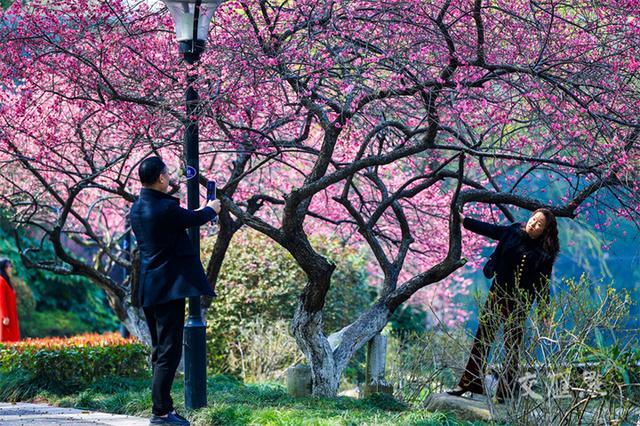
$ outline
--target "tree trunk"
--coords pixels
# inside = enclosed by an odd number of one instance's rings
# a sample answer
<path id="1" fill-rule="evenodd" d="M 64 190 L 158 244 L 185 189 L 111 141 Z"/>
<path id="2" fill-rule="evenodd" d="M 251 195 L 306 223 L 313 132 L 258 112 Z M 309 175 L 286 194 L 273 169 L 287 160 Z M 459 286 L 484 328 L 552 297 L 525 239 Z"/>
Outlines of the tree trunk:
<path id="1" fill-rule="evenodd" d="M 147 346 L 151 348 L 151 337 L 142 309 L 134 307 L 127 303 L 126 309 L 127 317 L 123 321 L 130 333 Z"/>
<path id="2" fill-rule="evenodd" d="M 120 298 L 108 291 L 107 293 L 109 304 L 120 321 L 124 323 L 129 332 L 144 344 L 150 347 L 151 345 L 151 339 L 142 308 L 137 308 L 130 304 L 129 297 Z"/>
<path id="3" fill-rule="evenodd" d="M 132 258 L 132 266 L 122 287 L 112 287 L 107 284 L 99 283 L 97 284 L 105 290 L 109 304 L 112 309 L 120 321 L 124 323 L 129 332 L 145 345 L 151 347 L 151 338 L 142 308 L 134 307 L 131 303 L 131 293 L 137 289 L 139 274 L 138 252 L 134 251 Z"/>
<path id="4" fill-rule="evenodd" d="M 353 323 L 327 338 L 322 331 L 322 315 L 321 311 L 311 314 L 305 311 L 303 304 L 299 304 L 293 319 L 293 333 L 299 346 L 305 355 L 312 372 L 313 396 L 336 397 L 342 372 L 356 351 L 384 328 L 391 314 L 383 303 L 378 303 L 366 311 Z"/>
<path id="5" fill-rule="evenodd" d="M 140 254 L 138 249 L 134 249 L 131 253 L 131 266 L 128 272 L 124 285 L 124 295 L 119 297 L 115 295 L 109 299 L 111 305 L 119 319 L 123 322 L 131 334 L 148 347 L 151 347 L 151 338 L 142 307 L 134 307 L 131 303 L 133 293 L 137 293 L 139 284 L 140 272 Z"/>
<path id="6" fill-rule="evenodd" d="M 341 371 L 337 371 L 331 346 L 328 341 L 322 330 L 322 311 L 318 311 L 312 314 L 306 311 L 302 303 L 299 303 L 298 307 L 294 315 L 292 326 L 294 336 L 299 347 L 305 355 L 312 372 L 312 393 L 314 396 L 329 397 L 333 397 L 337 395 L 340 379 Z"/>
<path id="7" fill-rule="evenodd" d="M 336 346 L 334 352 L 334 359 L 338 370 L 341 373 L 355 353 L 372 338 L 378 334 L 386 325 L 392 313 L 383 301 L 379 301 L 366 311 L 361 314 L 354 322 L 340 331 L 340 338 L 336 342 Z"/>

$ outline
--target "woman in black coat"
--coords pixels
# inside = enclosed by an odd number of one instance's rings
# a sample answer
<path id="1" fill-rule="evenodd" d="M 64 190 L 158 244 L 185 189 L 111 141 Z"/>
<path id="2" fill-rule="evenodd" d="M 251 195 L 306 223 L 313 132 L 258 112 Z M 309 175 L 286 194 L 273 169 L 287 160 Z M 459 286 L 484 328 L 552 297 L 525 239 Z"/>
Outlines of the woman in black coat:
<path id="1" fill-rule="evenodd" d="M 467 365 L 456 389 L 449 391 L 451 395 L 459 396 L 467 392 L 484 394 L 482 381 L 490 347 L 500 326 L 504 323 L 505 349 L 505 372 L 500 375 L 496 395 L 499 402 L 517 393 L 518 352 L 523 338 L 523 326 L 532 303 L 537 299 L 544 304 L 549 300 L 549 280 L 559 249 L 557 222 L 552 212 L 547 209 L 538 209 L 532 215 L 526 224 L 516 223 L 509 226 L 502 226 L 486 223 L 460 215 L 464 227 L 473 232 L 498 241 L 497 247 L 482 271 L 493 280 L 486 303 L 479 315 L 479 324 Z"/>

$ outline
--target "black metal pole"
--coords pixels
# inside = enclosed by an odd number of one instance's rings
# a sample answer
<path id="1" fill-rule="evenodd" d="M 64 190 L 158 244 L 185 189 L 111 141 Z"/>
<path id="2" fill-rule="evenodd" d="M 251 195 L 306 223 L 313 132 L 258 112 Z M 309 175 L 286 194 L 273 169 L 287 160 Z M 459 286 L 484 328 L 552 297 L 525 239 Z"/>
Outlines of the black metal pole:
<path id="1" fill-rule="evenodd" d="M 125 232 L 121 243 L 121 247 L 123 252 L 123 258 L 128 261 L 131 260 L 131 228 L 129 215 L 127 214 L 125 221 Z M 130 333 L 125 324 L 121 322 L 119 331 L 121 336 L 124 338 L 130 337 Z M 125 281 L 127 277 L 127 270 L 123 267 L 119 267 L 123 274 L 120 278 L 121 282 Z M 137 297 L 134 294 L 133 297 Z"/>
<path id="2" fill-rule="evenodd" d="M 205 407 L 207 403 L 206 374 L 206 327 L 202 317 L 200 301 L 199 297 L 189 298 L 189 314 L 184 330 L 185 403 L 186 409 L 194 409 Z M 187 188 L 188 208 L 193 210 L 199 208 L 199 146 L 198 123 L 196 117 L 196 110 L 198 102 L 198 94 L 193 86 L 196 79 L 195 75 L 189 74 L 187 78 L 187 88 L 185 93 L 186 103 L 187 124 L 185 129 L 184 144 L 187 169 Z M 188 232 L 196 253 L 200 253 L 200 240 L 199 227 L 191 227 Z"/>

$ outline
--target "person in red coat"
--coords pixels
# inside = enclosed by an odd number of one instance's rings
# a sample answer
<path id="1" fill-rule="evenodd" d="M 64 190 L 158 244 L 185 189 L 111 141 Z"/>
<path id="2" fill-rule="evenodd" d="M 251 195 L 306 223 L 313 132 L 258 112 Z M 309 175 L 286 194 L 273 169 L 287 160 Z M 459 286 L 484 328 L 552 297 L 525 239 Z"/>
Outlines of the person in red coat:
<path id="1" fill-rule="evenodd" d="M 11 280 L 13 267 L 10 260 L 3 258 L 0 261 L 0 342 L 5 342 L 20 341 L 20 336 L 16 300 L 16 295 Z"/>

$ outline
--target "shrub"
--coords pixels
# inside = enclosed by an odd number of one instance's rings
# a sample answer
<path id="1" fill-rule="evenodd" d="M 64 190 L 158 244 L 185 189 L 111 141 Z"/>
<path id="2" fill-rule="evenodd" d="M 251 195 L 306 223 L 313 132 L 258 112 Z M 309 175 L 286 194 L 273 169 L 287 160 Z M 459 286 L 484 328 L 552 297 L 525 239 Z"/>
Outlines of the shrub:
<path id="1" fill-rule="evenodd" d="M 413 332 L 395 332 L 390 335 L 387 357 L 389 375 L 387 380 L 394 385 L 394 396 L 399 400 L 416 407 L 421 406 L 427 396 L 434 393 L 439 393 L 454 387 L 468 355 L 471 342 L 463 330 L 449 331 L 442 329 L 428 329 L 421 333 Z"/>
<path id="2" fill-rule="evenodd" d="M 255 231 L 247 229 L 236 233 L 226 256 L 217 283 L 216 290 L 218 297 L 207 311 L 207 332 L 209 365 L 214 371 L 240 373 L 237 369 L 229 369 L 229 356 L 236 360 L 243 358 L 232 345 L 241 339 L 242 332 L 256 317 L 268 322 L 291 319 L 297 304 L 298 297 L 306 281 L 304 273 L 290 254 L 267 237 Z M 367 284 L 364 258 L 357 250 L 341 246 L 338 241 L 324 237 L 314 237 L 312 242 L 322 253 L 335 262 L 336 266 L 324 313 L 324 325 L 327 333 L 337 330 L 353 321 L 362 310 L 374 300 L 377 291 Z M 203 260 L 209 259 L 214 241 L 210 239 L 204 241 L 202 247 Z"/>
<path id="3" fill-rule="evenodd" d="M 14 402 L 28 400 L 34 397 L 38 392 L 40 390 L 37 384 L 35 383 L 33 375 L 26 371 L 18 369 L 7 372 L 0 371 L 0 401 L 5 401 Z"/>
<path id="4" fill-rule="evenodd" d="M 396 309 L 396 310 L 389 319 L 389 324 L 393 331 L 401 334 L 414 333 L 421 333 L 426 331 L 427 313 L 418 306 L 408 304 L 404 304 Z"/>
<path id="5" fill-rule="evenodd" d="M 611 286 L 604 287 L 595 285 L 583 276 L 579 280 L 569 279 L 564 281 L 567 290 L 556 295 L 550 309 L 556 313 L 551 320 L 546 320 L 541 311 L 536 309 L 528 327 L 526 341 L 521 353 L 520 372 L 521 395 L 509 401 L 507 408 L 509 413 L 518 413 L 523 420 L 517 423 L 522 424 L 532 421 L 549 424 L 633 424 L 640 421 L 639 401 L 640 397 L 640 356 L 638 330 L 628 330 L 630 308 L 634 303 L 627 292 L 617 291 Z"/>
<path id="6" fill-rule="evenodd" d="M 59 392 L 66 392 L 81 388 L 102 377 L 113 376 L 131 377 L 140 376 L 147 368 L 147 348 L 142 344 L 130 339 L 124 339 L 113 333 L 102 335 L 84 335 L 66 339 L 55 338 L 39 339 L 29 339 L 15 343 L 0 344 L 0 373 L 7 375 L 26 374 L 31 377 L 31 383 L 39 388 Z"/>
<path id="7" fill-rule="evenodd" d="M 258 381 L 281 379 L 290 365 L 303 361 L 304 357 L 297 347 L 295 340 L 288 331 L 288 321 L 280 320 L 268 323 L 261 318 L 257 318 L 247 324 L 240 334 L 237 340 L 231 343 L 233 349 L 227 359 L 231 371 L 239 371 L 243 380 Z"/>
<path id="8" fill-rule="evenodd" d="M 535 308 L 525 327 L 524 342 L 519 353 L 518 392 L 510 397 L 501 409 L 509 417 L 509 424 L 520 425 L 543 424 L 636 424 L 640 419 L 640 353 L 637 330 L 625 330 L 632 301 L 628 294 L 616 291 L 611 287 L 603 289 L 583 278 L 579 280 L 564 280 L 566 290 L 556 293 L 548 309 Z M 388 356 L 390 364 L 390 381 L 394 384 L 396 397 L 415 406 L 420 405 L 429 394 L 454 386 L 462 373 L 471 345 L 471 339 L 457 332 L 451 334 L 444 328 L 392 339 Z M 502 337 L 495 341 L 489 365 L 486 388 L 494 392 L 496 381 L 504 370 L 506 358 Z M 505 322 L 501 316 L 492 317 L 488 314 L 487 321 Z M 489 405 L 493 405 L 495 400 L 488 398 Z"/>
<path id="9" fill-rule="evenodd" d="M 22 336 L 29 336 L 28 331 L 32 323 L 33 315 L 36 309 L 36 301 L 34 297 L 33 292 L 20 278 L 13 278 L 12 282 L 16 296 L 17 307 L 19 320 L 20 330 Z"/>
<path id="10" fill-rule="evenodd" d="M 94 332 L 95 328 L 94 324 L 82 321 L 76 313 L 62 310 L 49 310 L 45 311 L 34 311 L 26 318 L 21 317 L 19 318 L 22 337 L 31 338 L 58 337 L 66 337 L 84 334 Z"/>

